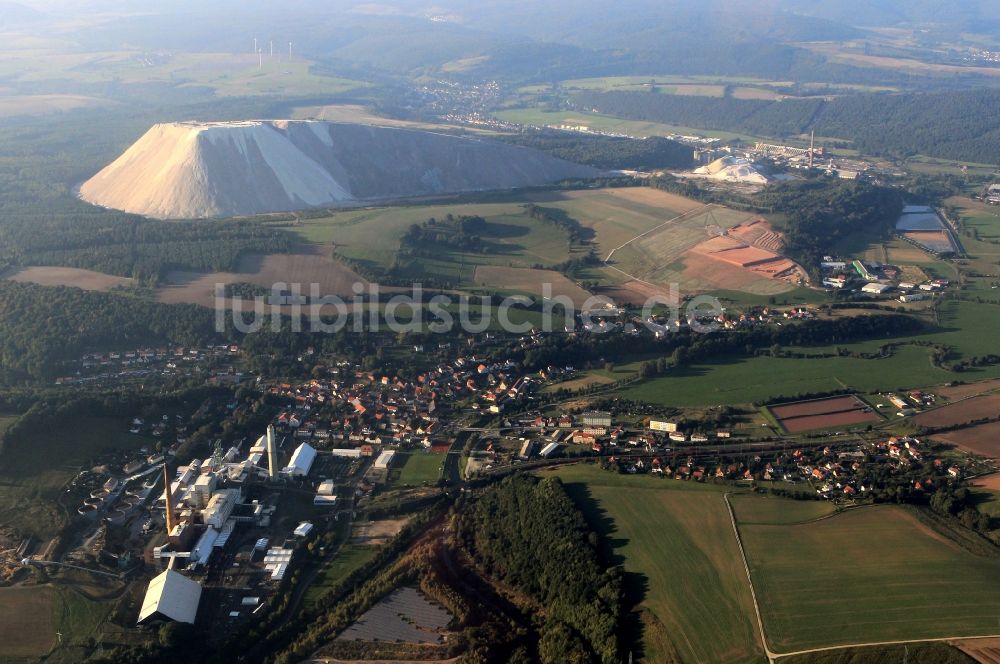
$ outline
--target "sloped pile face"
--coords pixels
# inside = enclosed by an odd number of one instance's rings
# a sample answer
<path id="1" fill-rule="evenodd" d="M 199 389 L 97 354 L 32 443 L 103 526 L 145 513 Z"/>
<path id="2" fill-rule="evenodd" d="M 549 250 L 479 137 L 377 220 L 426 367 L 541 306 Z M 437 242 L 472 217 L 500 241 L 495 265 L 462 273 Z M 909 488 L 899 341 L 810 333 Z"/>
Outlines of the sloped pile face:
<path id="1" fill-rule="evenodd" d="M 537 186 L 569 178 L 597 176 L 594 169 L 550 157 L 538 151 L 497 142 L 408 129 L 313 121 L 249 121 L 212 123 L 183 122 L 155 125 L 123 154 L 80 187 L 81 198 L 93 204 L 159 218 L 192 218 L 238 216 L 321 207 L 333 207 L 434 194 Z"/>

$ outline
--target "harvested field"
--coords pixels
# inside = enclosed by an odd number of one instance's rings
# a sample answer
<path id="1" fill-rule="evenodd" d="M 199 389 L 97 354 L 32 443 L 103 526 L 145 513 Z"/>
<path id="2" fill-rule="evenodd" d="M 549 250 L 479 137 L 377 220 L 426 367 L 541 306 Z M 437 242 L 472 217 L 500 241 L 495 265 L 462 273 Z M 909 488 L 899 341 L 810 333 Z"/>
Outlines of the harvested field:
<path id="1" fill-rule="evenodd" d="M 858 424 L 869 422 L 876 422 L 881 419 L 869 405 L 852 395 L 846 396 L 797 402 L 768 407 L 771 412 L 782 426 L 790 433 L 797 433 L 817 429 Z"/>
<path id="2" fill-rule="evenodd" d="M 543 284 L 550 284 L 552 297 L 562 296 L 569 297 L 578 308 L 592 295 L 563 274 L 552 270 L 479 265 L 475 268 L 474 281 L 476 285 L 507 291 L 523 292 L 540 297 L 543 295 Z"/>
<path id="3" fill-rule="evenodd" d="M 214 290 L 217 283 L 225 284 L 247 282 L 270 288 L 274 283 L 301 284 L 303 294 L 308 295 L 311 284 L 318 283 L 321 295 L 352 295 L 351 287 L 355 283 L 368 284 L 365 280 L 345 265 L 332 257 L 332 247 L 323 247 L 312 245 L 301 245 L 291 254 L 249 254 L 241 258 L 238 272 L 203 273 L 184 271 L 174 271 L 167 274 L 167 285 L 158 289 L 158 299 L 165 303 L 191 303 L 214 307 Z"/>
<path id="4" fill-rule="evenodd" d="M 1000 390 L 1000 379 L 993 379 L 991 380 L 981 381 L 951 386 L 943 386 L 934 390 L 937 395 L 952 400 L 962 399 L 995 390 Z"/>
<path id="5" fill-rule="evenodd" d="M 697 290 L 708 290 L 721 289 L 745 292 L 760 295 L 776 295 L 794 289 L 793 285 L 783 280 L 771 278 L 760 273 L 720 261 L 708 255 L 691 252 L 682 259 L 682 268 L 677 274 L 677 281 L 686 288 Z"/>
<path id="6" fill-rule="evenodd" d="M 3 657 L 37 659 L 49 652 L 56 644 L 54 619 L 53 592 L 50 587 L 10 587 L 0 589 L 0 638 L 3 644 Z"/>
<path id="7" fill-rule="evenodd" d="M 909 231 L 903 234 L 905 237 L 936 253 L 947 253 L 957 251 L 949 232 L 942 230 L 940 231 Z"/>
<path id="8" fill-rule="evenodd" d="M 952 642 L 952 645 L 966 654 L 980 664 L 1000 664 L 1000 638 L 987 638 L 983 639 L 965 639 Z"/>
<path id="9" fill-rule="evenodd" d="M 541 192 L 530 197 L 531 201 L 544 206 L 559 207 L 583 226 L 592 229 L 601 255 L 606 255 L 614 249 L 676 217 L 705 206 L 697 201 L 647 187 L 628 187 L 596 190 Z"/>
<path id="10" fill-rule="evenodd" d="M 638 306 L 651 298 L 659 298 L 665 302 L 673 302 L 679 298 L 670 299 L 670 294 L 667 288 L 632 279 L 618 285 L 605 287 L 598 290 L 598 294 L 609 298 L 617 304 L 630 303 Z"/>
<path id="11" fill-rule="evenodd" d="M 66 267 L 44 266 L 29 266 L 7 275 L 3 278 L 14 281 L 32 283 L 45 286 L 69 286 L 94 291 L 108 291 L 115 287 L 133 284 L 132 278 L 121 277 L 84 269 Z"/>
<path id="12" fill-rule="evenodd" d="M 989 394 L 968 398 L 952 404 L 932 409 L 914 416 L 913 421 L 923 426 L 938 427 L 947 427 L 966 423 L 980 418 L 997 417 L 1000 413 L 1000 394 Z"/>
<path id="13" fill-rule="evenodd" d="M 355 544 L 363 544 L 370 545 L 383 544 L 399 533 L 409 520 L 408 518 L 400 518 L 396 519 L 383 519 L 355 524 L 352 534 L 351 542 Z"/>
<path id="14" fill-rule="evenodd" d="M 994 422 L 955 430 L 942 433 L 934 434 L 934 438 L 957 446 L 973 453 L 992 458 L 1000 459 L 1000 422 Z"/>
<path id="15" fill-rule="evenodd" d="M 781 237 L 772 231 L 766 222 L 755 218 L 748 220 L 746 214 L 714 205 L 694 210 L 672 219 L 625 244 L 609 254 L 609 263 L 626 273 L 646 281 L 663 284 L 677 282 L 685 291 L 702 291 L 720 289 L 736 290 L 761 295 L 772 295 L 789 291 L 797 284 L 806 280 L 806 275 L 794 262 L 777 254 L 771 247 L 781 247 Z"/>

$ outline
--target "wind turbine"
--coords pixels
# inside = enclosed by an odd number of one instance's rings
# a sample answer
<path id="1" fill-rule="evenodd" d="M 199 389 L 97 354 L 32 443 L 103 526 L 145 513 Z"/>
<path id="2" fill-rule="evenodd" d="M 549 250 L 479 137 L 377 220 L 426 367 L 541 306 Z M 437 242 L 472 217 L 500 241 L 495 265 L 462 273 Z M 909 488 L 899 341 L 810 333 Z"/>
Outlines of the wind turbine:
<path id="1" fill-rule="evenodd" d="M 258 49 L 257 51 L 258 57 L 258 69 L 261 70 L 262 68 L 262 49 Z"/>
<path id="2" fill-rule="evenodd" d="M 293 59 L 292 58 L 292 43 L 293 42 L 289 41 L 289 60 Z"/>
<path id="3" fill-rule="evenodd" d="M 272 57 L 272 59 L 274 54 L 273 49 L 273 40 L 271 40 L 269 41 L 270 51 L 270 57 Z"/>
<path id="4" fill-rule="evenodd" d="M 255 54 L 258 50 L 257 41 L 257 37 L 254 37 L 253 40 L 253 51 Z"/>

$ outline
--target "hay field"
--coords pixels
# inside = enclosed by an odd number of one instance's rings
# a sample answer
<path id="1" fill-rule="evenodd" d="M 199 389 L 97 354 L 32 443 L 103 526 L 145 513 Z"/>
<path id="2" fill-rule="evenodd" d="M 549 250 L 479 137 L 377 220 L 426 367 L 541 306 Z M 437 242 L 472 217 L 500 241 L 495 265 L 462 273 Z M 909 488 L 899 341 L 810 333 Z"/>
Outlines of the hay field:
<path id="1" fill-rule="evenodd" d="M 49 587 L 24 586 L 0 588 L 0 643 L 2 643 L 2 658 L 21 658 L 38 660 L 57 645 L 56 628 L 54 622 L 57 600 L 55 591 Z"/>
<path id="2" fill-rule="evenodd" d="M 592 465 L 576 465 L 556 471 L 590 522 L 611 541 L 611 557 L 625 566 L 628 598 L 637 603 L 634 618 L 642 622 L 639 661 L 654 663 L 681 661 L 685 662 L 738 663 L 759 661 L 762 656 L 755 628 L 749 589 L 723 495 L 715 487 L 643 476 L 624 476 L 606 472 Z"/>
<path id="3" fill-rule="evenodd" d="M 32 283 L 44 286 L 66 286 L 95 291 L 108 291 L 118 286 L 125 286 L 133 284 L 133 279 L 111 275 L 90 270 L 66 267 L 46 266 L 30 266 L 8 274 L 4 278 L 12 281 Z"/>
<path id="4" fill-rule="evenodd" d="M 166 284 L 157 289 L 158 301 L 169 304 L 190 303 L 211 307 L 215 306 L 214 290 L 217 283 L 227 284 L 245 282 L 271 288 L 274 283 L 301 284 L 301 292 L 308 296 L 311 283 L 319 284 L 320 295 L 352 296 L 352 285 L 356 283 L 367 284 L 365 280 L 344 264 L 332 258 L 332 247 L 301 245 L 291 254 L 248 254 L 240 258 L 237 272 L 223 272 L 205 273 L 186 271 L 173 271 L 167 274 Z"/>
<path id="5" fill-rule="evenodd" d="M 592 295 L 561 273 L 552 270 L 480 265 L 475 268 L 474 285 L 507 291 L 525 293 L 539 297 L 543 296 L 543 284 L 550 284 L 552 297 L 568 296 L 578 308 Z"/>
<path id="6" fill-rule="evenodd" d="M 847 511 L 828 518 L 800 524 L 762 525 L 742 521 L 755 518 L 743 511 L 740 527 L 770 645 L 779 651 L 861 642 L 991 634 L 998 633 L 997 618 L 1000 613 L 1000 558 L 975 555 L 920 522 L 908 509 L 894 506 L 877 506 Z"/>

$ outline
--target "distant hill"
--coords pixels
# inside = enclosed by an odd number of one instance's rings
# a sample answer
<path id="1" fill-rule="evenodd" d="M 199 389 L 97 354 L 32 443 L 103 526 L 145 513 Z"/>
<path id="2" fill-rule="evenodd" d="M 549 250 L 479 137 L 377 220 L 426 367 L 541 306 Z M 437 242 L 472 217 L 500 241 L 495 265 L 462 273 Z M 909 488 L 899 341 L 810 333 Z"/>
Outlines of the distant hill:
<path id="1" fill-rule="evenodd" d="M 532 149 L 491 141 L 407 129 L 315 121 L 245 121 L 208 123 L 184 122 L 155 125 L 123 154 L 80 187 L 81 198 L 98 205 L 159 218 L 195 218 L 246 215 L 320 207 L 332 207 L 444 193 L 505 189 L 542 185 L 571 178 L 599 175 L 596 169 L 558 159 Z"/>

